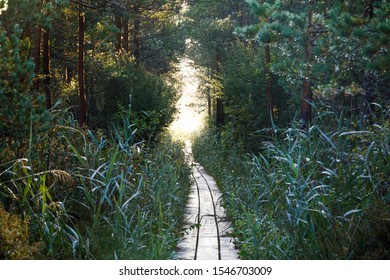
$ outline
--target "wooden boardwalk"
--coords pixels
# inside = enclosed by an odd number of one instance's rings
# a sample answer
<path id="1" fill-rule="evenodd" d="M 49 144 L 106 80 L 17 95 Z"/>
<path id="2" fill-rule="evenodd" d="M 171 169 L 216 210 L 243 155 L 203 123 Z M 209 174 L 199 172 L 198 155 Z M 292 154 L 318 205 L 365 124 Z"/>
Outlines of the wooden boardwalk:
<path id="1" fill-rule="evenodd" d="M 187 159 L 190 165 L 191 163 L 194 182 L 193 183 L 185 212 L 185 225 L 187 232 L 179 243 L 176 252 L 176 259 L 189 260 L 234 260 L 238 259 L 238 252 L 234 247 L 231 237 L 227 236 L 230 230 L 230 224 L 226 219 L 225 210 L 221 205 L 221 194 L 213 178 L 205 172 L 204 168 L 193 161 L 190 144 L 187 141 L 186 148 Z"/>

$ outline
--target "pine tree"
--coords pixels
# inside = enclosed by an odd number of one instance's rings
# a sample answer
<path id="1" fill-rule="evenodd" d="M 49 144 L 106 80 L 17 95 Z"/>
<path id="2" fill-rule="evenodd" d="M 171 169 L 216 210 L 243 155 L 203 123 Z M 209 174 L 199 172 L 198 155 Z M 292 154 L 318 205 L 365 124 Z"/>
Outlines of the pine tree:
<path id="1" fill-rule="evenodd" d="M 222 1 L 205 1 L 192 3 L 188 16 L 191 26 L 191 40 L 196 43 L 190 49 L 191 55 L 194 59 L 196 64 L 206 69 L 207 75 L 205 83 L 207 84 L 207 95 L 209 116 L 214 108 L 216 126 L 219 130 L 225 123 L 225 102 L 222 89 L 219 85 L 221 85 L 221 75 L 224 63 L 228 56 L 227 52 L 227 46 L 231 43 L 234 38 L 233 33 L 234 28 L 232 19 L 235 9 L 241 6 L 233 1 L 226 0 Z M 213 102 L 215 104 L 212 109 Z"/>
<path id="2" fill-rule="evenodd" d="M 34 76 L 34 64 L 32 58 L 29 57 L 30 42 L 28 38 L 21 39 L 23 30 L 16 24 L 12 33 L 6 32 L 0 21 L 0 103 L 13 106 L 1 106 L 0 113 L 0 144 L 0 159 L 7 157 L 16 157 L 25 156 L 28 149 L 38 132 L 46 128 L 48 116 L 44 106 L 44 96 L 36 96 L 29 93 Z"/>
<path id="3" fill-rule="evenodd" d="M 247 26 L 239 31 L 247 37 L 252 38 L 256 36 L 260 32 L 263 27 L 263 24 L 266 24 L 270 22 L 270 17 L 272 9 L 270 9 L 270 4 L 266 1 L 258 1 L 249 0 L 245 1 L 249 4 L 251 11 L 259 18 L 259 23 L 255 25 Z M 270 125 L 272 125 L 272 122 L 275 118 L 274 114 L 274 110 L 273 100 L 274 98 L 272 90 L 271 63 L 271 41 L 269 42 L 264 42 L 264 58 L 265 62 L 264 66 L 266 83 L 267 108 L 268 114 L 270 118 Z"/>
<path id="4" fill-rule="evenodd" d="M 330 9 L 328 24 L 330 32 L 330 37 L 328 58 L 337 56 L 337 60 L 328 59 L 332 68 L 336 70 L 332 79 L 339 87 L 338 91 L 344 94 L 348 98 L 347 102 L 351 103 L 352 98 L 363 97 L 359 99 L 361 104 L 353 104 L 350 109 L 353 111 L 359 110 L 368 123 L 370 122 L 374 108 L 371 104 L 375 102 L 385 105 L 388 101 L 387 95 L 389 91 L 386 85 L 390 77 L 389 72 L 390 58 L 388 54 L 389 50 L 390 34 L 390 18 L 389 14 L 390 6 L 387 1 L 360 1 L 354 5 L 349 6 L 344 3 L 339 3 Z M 330 84 L 329 88 L 333 88 Z"/>

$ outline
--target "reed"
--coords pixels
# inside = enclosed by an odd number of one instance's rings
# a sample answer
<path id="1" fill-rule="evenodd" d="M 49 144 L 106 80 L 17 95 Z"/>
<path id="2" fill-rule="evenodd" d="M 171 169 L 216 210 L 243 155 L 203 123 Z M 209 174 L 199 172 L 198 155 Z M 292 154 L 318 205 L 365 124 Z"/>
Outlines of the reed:
<path id="1" fill-rule="evenodd" d="M 108 136 L 79 128 L 63 126 L 57 128 L 56 141 L 51 144 L 63 147 L 68 160 L 66 171 L 59 168 L 38 172 L 29 159 L 21 159 L 5 164 L 0 174 L 0 190 L 2 200 L 9 202 L 6 208 L 13 213 L 17 213 L 23 220 L 28 220 L 28 239 L 34 244 L 43 243 L 42 258 L 57 259 L 168 259 L 172 257 L 174 249 L 180 235 L 183 211 L 190 186 L 189 178 L 190 172 L 185 162 L 181 146 L 172 142 L 166 135 L 161 141 L 148 145 L 142 142 L 135 142 L 135 134 L 128 120 L 124 120 L 122 127 L 113 128 Z M 21 256 L 28 255 L 22 251 Z"/>
<path id="2" fill-rule="evenodd" d="M 389 175 L 388 163 L 390 159 L 388 123 L 384 122 L 362 130 L 354 130 L 342 123 L 344 119 L 333 116 L 319 115 L 311 128 L 305 132 L 297 127 L 282 129 L 269 141 L 262 142 L 260 153 L 229 157 L 229 150 L 223 151 L 223 139 L 219 142 L 210 140 L 210 135 L 198 140 L 194 148 L 195 157 L 208 168 L 218 180 L 224 192 L 224 200 L 234 225 L 235 236 L 238 240 L 237 244 L 241 250 L 241 257 L 245 259 L 331 259 L 388 258 L 390 218 L 389 213 L 389 185 L 387 181 Z M 333 118 L 332 127 L 325 126 L 321 118 Z M 236 150 L 230 155 L 239 155 Z"/>

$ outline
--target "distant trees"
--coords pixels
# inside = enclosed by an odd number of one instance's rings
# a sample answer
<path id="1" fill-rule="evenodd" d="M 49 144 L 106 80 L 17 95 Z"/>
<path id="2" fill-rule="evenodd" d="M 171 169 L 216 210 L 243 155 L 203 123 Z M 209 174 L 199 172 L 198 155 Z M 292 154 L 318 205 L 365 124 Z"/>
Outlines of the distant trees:
<path id="1" fill-rule="evenodd" d="M 177 24 L 178 18 L 183 1 L 163 1 L 137 0 L 133 1 L 127 0 L 113 0 L 108 6 L 114 15 L 114 20 L 117 33 L 115 47 L 117 52 L 122 50 L 126 53 L 131 53 L 136 61 L 154 69 L 159 68 L 159 71 L 165 71 L 169 67 L 167 63 L 172 57 L 175 51 L 183 48 L 184 41 L 181 39 L 180 28 Z"/>
<path id="2" fill-rule="evenodd" d="M 225 122 L 216 139 L 213 125 L 196 139 L 193 149 L 195 156 L 221 183 L 226 204 L 236 223 L 233 227 L 242 259 L 297 259 L 301 258 L 330 259 L 388 259 L 388 244 L 389 220 L 389 210 L 389 185 L 385 178 L 389 176 L 388 168 L 382 169 L 389 162 L 390 64 L 390 1 L 373 0 L 353 1 L 331 1 L 303 0 L 289 1 L 253 0 L 239 1 L 243 6 L 239 9 L 229 5 L 230 1 L 201 1 L 208 9 L 201 11 L 194 0 L 193 13 L 200 10 L 201 16 L 210 15 L 210 21 L 203 26 L 194 24 L 195 62 L 204 67 L 213 51 L 212 44 L 218 44 L 223 53 L 220 74 L 217 81 L 211 80 L 203 89 L 207 95 L 209 86 L 222 95 L 225 112 Z M 218 27 L 218 35 L 207 38 Z M 241 12 L 246 8 L 253 14 Z M 222 30 L 228 31 L 222 38 Z M 226 29 L 221 28 L 220 21 Z"/>
<path id="3" fill-rule="evenodd" d="M 203 83 L 206 90 L 206 95 L 208 107 L 208 111 L 215 119 L 215 126 L 219 129 L 226 123 L 225 112 L 225 107 L 227 102 L 223 86 L 223 77 L 224 65 L 229 59 L 229 47 L 235 39 L 233 33 L 235 23 L 245 18 L 242 9 L 242 5 L 236 1 L 225 0 L 223 1 L 206 1 L 194 2 L 190 1 L 190 9 L 187 15 L 189 28 L 191 29 L 191 38 L 190 49 L 191 55 L 194 59 L 196 64 L 204 69 L 205 75 L 203 78 Z"/>
<path id="4" fill-rule="evenodd" d="M 69 0 L 54 1 L 50 0 L 17 0 L 9 2 L 6 10 L 0 15 L 2 24 L 9 37 L 14 32 L 12 27 L 16 24 L 22 29 L 21 38 L 25 38 L 30 42 L 29 53 L 35 64 L 35 77 L 30 89 L 36 92 L 42 92 L 45 96 L 47 110 L 60 99 L 66 102 L 70 105 L 80 125 L 91 124 L 90 112 L 95 112 L 97 108 L 92 108 L 93 104 L 97 104 L 96 100 L 99 88 L 98 65 L 102 62 L 102 58 L 125 56 L 129 58 L 129 63 L 137 62 L 150 71 L 161 74 L 168 71 L 176 56 L 184 49 L 184 41 L 179 24 L 178 13 L 184 1 L 114 0 L 95 0 L 91 1 Z M 77 102 L 75 96 L 76 91 L 78 96 Z"/>
<path id="5" fill-rule="evenodd" d="M 326 108 L 339 114 L 359 116 L 367 124 L 374 115 L 373 111 L 387 107 L 389 91 L 385 86 L 389 78 L 389 19 L 389 4 L 385 1 L 315 1 L 279 1 L 257 0 L 235 1 L 190 1 L 190 10 L 188 14 L 191 30 L 192 55 L 197 65 L 204 68 L 205 75 L 203 89 L 209 104 L 216 104 L 208 110 L 214 113 L 217 126 L 221 126 L 220 112 L 223 108 L 224 113 L 225 133 L 235 142 L 243 138 L 245 143 L 256 143 L 255 132 L 275 124 L 283 126 L 296 116 L 300 119 L 302 128 L 309 128 L 315 113 Z M 221 63 L 216 62 L 219 54 Z"/>
<path id="6" fill-rule="evenodd" d="M 177 202 L 180 209 L 185 200 L 188 173 L 179 145 L 175 145 L 161 133 L 172 120 L 178 93 L 166 74 L 182 50 L 184 41 L 176 11 L 182 1 L 56 0 L 10 0 L 5 9 L 4 0 L 0 0 L 0 215 L 0 258 L 72 258 L 76 259 L 105 258 L 169 257 L 175 242 L 173 230 L 180 231 L 177 221 L 158 229 L 154 226 L 153 215 L 138 224 L 132 221 L 132 215 L 154 213 L 161 218 L 161 224 L 171 219 L 148 202 L 156 198 L 151 178 L 155 176 L 168 198 Z M 146 236 L 124 248 L 120 243 L 132 237 L 141 224 L 148 224 L 147 234 L 160 235 L 159 231 L 167 233 L 163 241 L 151 242 L 145 247 Z M 115 241 L 100 247 L 106 240 L 104 232 L 113 237 L 107 226 L 116 224 L 120 230 L 115 235 Z M 97 197 L 103 188 L 112 190 L 112 197 L 107 200 L 114 208 L 104 209 L 105 200 Z M 179 172 L 168 174 L 165 167 L 155 165 L 157 157 L 166 167 L 182 165 Z M 121 206 L 129 208 L 129 214 L 122 215 L 115 223 L 116 212 Z M 91 190 L 91 183 L 101 170 L 102 175 Z M 156 170 L 168 179 L 163 184 Z M 185 185 L 171 178 L 182 178 Z M 167 184 L 172 185 L 172 191 L 167 193 Z M 179 185 L 184 199 L 178 196 Z M 134 13 L 132 5 L 140 5 Z M 164 246 L 164 252 L 154 252 Z M 139 207 L 144 201 L 147 208 Z M 109 202 L 118 201 L 116 207 Z M 145 189 L 150 195 L 141 194 Z M 130 223 L 123 227 L 124 220 Z M 140 201 L 131 200 L 138 196 Z M 170 152 L 162 151 L 163 146 Z M 168 201 L 164 205 L 173 204 Z"/>
<path id="7" fill-rule="evenodd" d="M 260 18 L 260 24 L 250 26 L 243 30 L 254 38 L 261 44 L 265 45 L 266 66 L 266 71 L 271 71 L 278 76 L 282 73 L 275 71 L 275 65 L 281 63 L 290 67 L 286 70 L 286 74 L 289 78 L 294 77 L 294 83 L 299 84 L 298 80 L 300 79 L 302 87 L 300 97 L 300 114 L 303 125 L 307 127 L 310 124 L 312 116 L 311 108 L 312 98 L 312 72 L 311 65 L 313 53 L 312 52 L 315 39 L 316 28 L 313 22 L 313 1 L 296 1 L 293 3 L 286 1 L 280 1 L 276 3 L 273 1 L 248 1 L 252 11 Z M 275 55 L 274 62 L 271 63 L 269 52 L 270 45 L 274 47 Z M 269 84 L 267 88 L 268 103 L 272 105 L 272 95 Z M 270 73 L 267 73 L 267 83 L 269 83 Z M 321 25 L 320 21 L 315 23 Z"/>
<path id="8" fill-rule="evenodd" d="M 77 66 L 78 72 L 78 88 L 80 112 L 79 115 L 79 125 L 85 125 L 87 120 L 87 109 L 85 89 L 84 70 L 84 56 L 85 26 L 86 22 L 85 13 L 85 8 L 81 1 L 78 5 L 78 68 Z"/>
<path id="9" fill-rule="evenodd" d="M 325 104 L 339 113 L 344 112 L 351 115 L 363 114 L 366 123 L 372 122 L 375 117 L 374 111 L 388 102 L 389 57 L 388 52 L 390 29 L 387 1 L 366 0 L 358 3 L 334 1 L 330 3 L 322 1 L 283 1 L 253 0 L 241 1 L 225 0 L 187 1 L 190 7 L 186 15 L 187 23 L 183 23 L 181 11 L 183 1 L 113 0 L 80 1 L 76 0 L 17 0 L 8 2 L 8 7 L 0 15 L 2 27 L 9 38 L 13 33 L 15 24 L 21 31 L 19 39 L 28 41 L 28 56 L 35 63 L 34 78 L 29 90 L 45 97 L 47 110 L 60 100 L 69 107 L 80 124 L 101 125 L 95 113 L 104 111 L 107 87 L 102 83 L 121 74 L 111 64 L 138 64 L 140 68 L 128 67 L 134 71 L 144 69 L 157 74 L 167 73 L 178 55 L 184 52 L 186 35 L 190 34 L 191 55 L 198 66 L 204 69 L 203 86 L 208 103 L 208 109 L 217 127 L 224 127 L 238 137 L 255 137 L 255 132 L 276 123 L 282 125 L 299 112 L 303 127 L 310 127 L 314 110 L 319 110 L 319 104 Z M 127 101 L 118 105 L 126 107 L 133 97 L 131 86 L 126 94 Z"/>
<path id="10" fill-rule="evenodd" d="M 191 49 L 195 63 L 204 69 L 205 76 L 203 86 L 209 106 L 209 112 L 213 112 L 213 116 L 217 127 L 222 127 L 221 115 L 223 115 L 223 126 L 222 133 L 228 135 L 232 143 L 237 142 L 240 138 L 249 145 L 256 145 L 256 131 L 271 125 L 270 119 L 273 115 L 274 121 L 282 119 L 282 113 L 281 100 L 287 101 L 283 90 L 278 88 L 277 81 L 271 71 L 272 62 L 274 58 L 270 43 L 262 44 L 254 43 L 253 37 L 268 19 L 265 17 L 251 14 L 251 5 L 246 5 L 245 1 L 227 1 L 204 1 L 193 3 L 188 14 L 190 20 L 192 40 Z M 274 92 L 280 90 L 279 99 L 275 98 Z M 240 35 L 246 33 L 245 39 Z M 210 108 L 211 103 L 215 105 Z"/>
<path id="11" fill-rule="evenodd" d="M 306 127 L 310 124 L 312 116 L 313 92 L 315 92 L 316 97 L 325 96 L 327 92 L 333 91 L 332 98 L 339 93 L 349 95 L 343 91 L 347 85 L 350 90 L 352 85 L 360 84 L 362 89 L 367 72 L 374 71 L 380 80 L 387 77 L 384 62 L 390 58 L 383 53 L 388 49 L 389 35 L 387 30 L 389 27 L 388 16 L 385 11 L 389 9 L 387 1 L 363 1 L 358 3 L 342 2 L 335 1 L 331 3 L 320 1 L 279 1 L 275 3 L 271 1 L 247 1 L 255 13 L 260 17 L 266 15 L 270 20 L 259 26 L 255 35 L 256 40 L 261 43 L 274 45 L 275 51 L 275 59 L 271 68 L 274 74 L 279 75 L 279 82 L 297 92 L 299 88 L 299 80 L 301 80 L 301 120 Z M 353 95 L 360 94 L 355 86 Z M 379 16 L 376 20 L 374 15 Z"/>
<path id="12" fill-rule="evenodd" d="M 9 0 L 5 9 L 4 1 L 0 1 L 0 46 L 1 50 L 0 99 L 3 105 L 0 110 L 0 158 L 2 163 L 18 157 L 26 157 L 44 162 L 47 169 L 51 166 L 56 155 L 55 146 L 56 123 L 75 122 L 88 128 L 109 130 L 113 123 L 121 123 L 126 118 L 136 127 L 137 140 L 152 139 L 170 123 L 175 109 L 176 92 L 162 76 L 169 71 L 177 57 L 184 49 L 184 37 L 179 12 L 183 1 L 99 0 L 84 1 L 76 0 Z"/>

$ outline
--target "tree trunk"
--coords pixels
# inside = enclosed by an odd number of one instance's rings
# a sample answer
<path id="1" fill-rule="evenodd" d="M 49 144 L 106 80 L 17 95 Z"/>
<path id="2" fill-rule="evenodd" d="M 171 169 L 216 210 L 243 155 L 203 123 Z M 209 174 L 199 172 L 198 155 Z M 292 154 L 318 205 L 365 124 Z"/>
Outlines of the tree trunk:
<path id="1" fill-rule="evenodd" d="M 45 29 L 43 33 L 43 49 L 42 47 L 43 53 L 43 86 L 45 94 L 46 100 L 46 108 L 49 109 L 52 107 L 51 95 L 50 86 L 50 47 L 49 45 L 50 33 L 48 29 Z"/>
<path id="2" fill-rule="evenodd" d="M 119 17 L 116 13 L 115 15 L 115 25 L 119 30 L 116 37 L 116 42 L 115 49 L 116 47 L 116 52 L 119 53 L 122 47 L 122 22 L 120 16 Z"/>
<path id="3" fill-rule="evenodd" d="M 86 124 L 86 98 L 85 94 L 84 75 L 84 48 L 85 26 L 85 12 L 81 3 L 79 6 L 78 30 L 79 34 L 78 41 L 78 70 L 79 92 L 80 110 L 79 123 L 81 126 Z"/>
<path id="4" fill-rule="evenodd" d="M 364 121 L 366 124 L 370 124 L 372 120 L 372 113 L 373 109 L 372 102 L 373 104 L 375 98 L 374 93 L 375 89 L 374 86 L 375 82 L 375 78 L 373 74 L 366 70 L 364 74 L 364 78 L 362 88 L 363 86 L 364 92 L 364 102 L 363 111 Z"/>
<path id="5" fill-rule="evenodd" d="M 238 7 L 237 11 L 238 11 L 237 13 L 239 25 L 242 26 L 244 25 L 244 19 L 242 6 L 242 2 L 240 0 L 238 3 Z"/>
<path id="6" fill-rule="evenodd" d="M 305 58 L 307 66 L 306 67 L 306 74 L 304 78 L 303 85 L 303 89 L 301 99 L 301 119 L 303 123 L 303 127 L 306 129 L 309 127 L 312 120 L 312 105 L 311 107 L 312 99 L 312 92 L 311 85 L 312 87 L 311 78 L 311 68 L 310 63 L 312 54 L 313 40 L 313 36 L 311 31 L 313 14 L 312 10 L 309 10 L 308 15 L 308 21 L 307 38 L 305 54 Z"/>
<path id="7" fill-rule="evenodd" d="M 39 25 L 35 28 L 34 37 L 34 58 L 33 56 L 35 66 L 34 73 L 35 75 L 31 89 L 31 90 L 36 91 L 38 91 L 40 86 L 40 79 L 39 74 L 40 76 L 41 58 L 41 49 L 42 31 L 42 27 L 43 26 Z M 49 1 L 47 0 L 41 0 L 39 4 L 39 10 L 41 10 L 43 1 Z"/>
<path id="8" fill-rule="evenodd" d="M 375 90 L 374 86 L 375 82 L 375 78 L 373 74 L 366 70 L 364 74 L 363 82 L 362 87 L 364 90 L 364 98 L 363 113 L 364 121 L 366 124 L 370 124 L 372 120 L 372 111 L 373 109 L 372 104 L 375 100 L 375 96 L 374 92 Z M 374 4 L 377 0 L 370 0 L 366 8 L 364 13 L 364 17 L 371 19 L 375 17 L 374 10 Z"/>
<path id="9" fill-rule="evenodd" d="M 67 66 L 65 72 L 66 77 L 66 81 L 68 84 L 71 83 L 73 76 L 73 71 L 68 67 Z"/>
<path id="10" fill-rule="evenodd" d="M 140 20 L 138 8 L 134 8 L 134 27 L 133 36 L 134 48 L 134 52 L 133 50 L 135 60 L 138 64 L 139 61 L 140 55 L 140 43 L 139 39 L 140 25 Z"/>
<path id="11" fill-rule="evenodd" d="M 129 53 L 129 24 L 128 20 L 124 20 L 123 23 L 123 47 L 125 52 L 128 53 Z"/>
<path id="12" fill-rule="evenodd" d="M 378 0 L 370 0 L 366 7 L 365 12 L 364 10 L 364 14 L 363 16 L 367 18 L 373 18 L 374 16 L 374 3 Z"/>
<path id="13" fill-rule="evenodd" d="M 216 121 L 217 129 L 219 130 L 224 124 L 225 120 L 224 113 L 224 109 L 223 102 L 221 98 L 222 97 L 216 97 Z"/>
<path id="14" fill-rule="evenodd" d="M 29 24 L 23 29 L 22 35 L 22 39 L 29 38 L 31 42 L 32 36 L 32 30 Z M 31 45 L 29 48 L 29 58 L 31 55 Z"/>
<path id="15" fill-rule="evenodd" d="M 222 126 L 224 125 L 225 119 L 224 112 L 224 108 L 221 93 L 217 93 L 216 98 L 216 122 L 217 130 L 219 131 Z M 217 50 L 216 59 L 217 77 L 218 79 L 221 72 L 221 67 L 220 69 L 221 63 L 221 57 L 218 51 Z"/>
<path id="16" fill-rule="evenodd" d="M 272 88 L 272 80 L 270 68 L 271 58 L 270 51 L 270 47 L 268 43 L 265 47 L 265 71 L 266 75 L 267 93 L 267 109 L 270 120 L 270 124 L 272 125 L 273 113 L 273 107 Z"/>
<path id="17" fill-rule="evenodd" d="M 312 105 L 311 107 L 312 98 L 311 81 L 307 78 L 305 78 L 303 84 L 303 90 L 301 98 L 301 119 L 303 123 L 303 127 L 306 129 L 309 127 L 312 120 Z"/>
<path id="18" fill-rule="evenodd" d="M 32 90 L 39 90 L 39 84 L 40 80 L 39 79 L 40 69 L 41 41 L 42 28 L 39 25 L 36 29 L 34 41 L 34 60 L 35 68 L 34 70 L 35 76 L 33 81 Z"/>
<path id="19" fill-rule="evenodd" d="M 207 88 L 207 96 L 208 112 L 208 117 L 211 118 L 212 112 L 212 108 L 211 93 L 211 89 L 209 83 L 210 79 L 211 81 L 210 71 L 210 67 L 211 66 L 207 65 L 207 77 L 208 81 Z"/>

